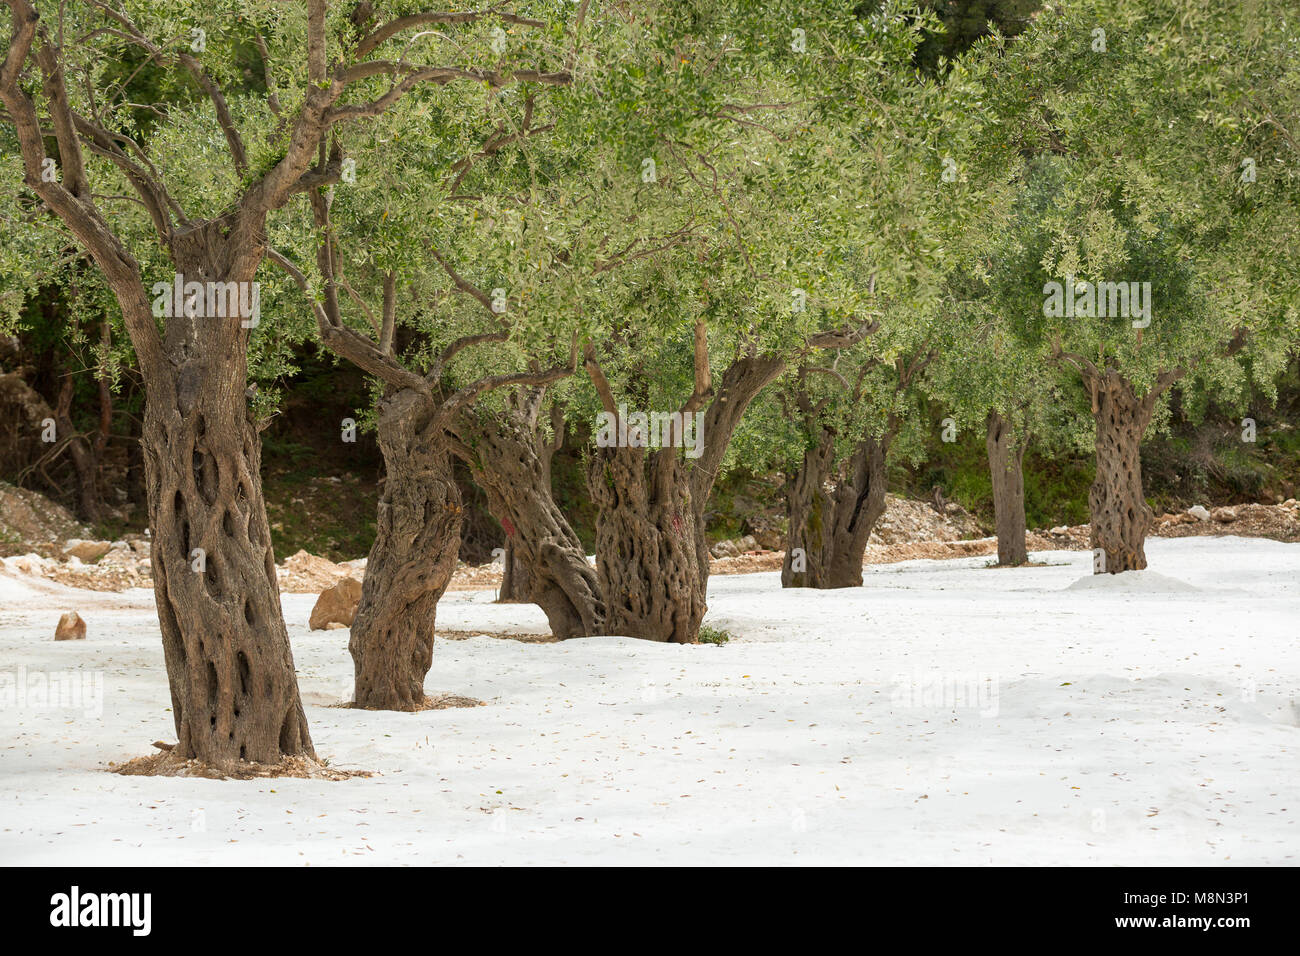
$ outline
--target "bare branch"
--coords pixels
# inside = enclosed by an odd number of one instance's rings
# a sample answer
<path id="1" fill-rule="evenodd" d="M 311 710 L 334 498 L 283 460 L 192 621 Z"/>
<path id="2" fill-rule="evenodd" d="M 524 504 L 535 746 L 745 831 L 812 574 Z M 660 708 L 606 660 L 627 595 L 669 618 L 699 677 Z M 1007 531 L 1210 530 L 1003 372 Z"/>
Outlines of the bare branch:
<path id="1" fill-rule="evenodd" d="M 617 419 L 618 413 L 617 403 L 610 385 L 600 366 L 596 351 L 589 341 L 584 347 L 584 365 L 601 400 L 603 408 Z"/>
<path id="2" fill-rule="evenodd" d="M 423 13 L 399 17 L 379 27 L 360 41 L 355 54 L 358 59 L 367 56 L 388 39 L 405 30 L 432 24 L 461 24 L 472 23 L 490 16 L 494 16 L 507 23 L 532 27 L 544 27 L 546 22 L 500 12 L 496 6 L 485 10 L 459 12 Z"/>
<path id="3" fill-rule="evenodd" d="M 712 394 L 712 385 L 707 338 L 707 325 L 702 319 L 696 321 L 694 329 L 694 381 L 693 392 L 681 410 L 684 414 L 697 411 Z"/>
<path id="4" fill-rule="evenodd" d="M 439 408 L 439 416 L 445 421 L 451 422 L 469 404 L 484 392 L 514 385 L 543 386 L 573 374 L 577 366 L 578 341 L 576 332 L 571 341 L 569 360 L 564 364 L 556 365 L 544 370 L 535 369 L 525 372 L 486 376 L 452 394 Z"/>

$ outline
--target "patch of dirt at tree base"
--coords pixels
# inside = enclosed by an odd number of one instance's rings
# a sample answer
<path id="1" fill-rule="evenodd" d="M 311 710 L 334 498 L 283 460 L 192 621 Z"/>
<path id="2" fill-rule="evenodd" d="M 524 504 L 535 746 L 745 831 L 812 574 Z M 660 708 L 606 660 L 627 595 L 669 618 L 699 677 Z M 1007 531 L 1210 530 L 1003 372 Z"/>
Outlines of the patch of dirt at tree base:
<path id="1" fill-rule="evenodd" d="M 426 696 L 424 704 L 416 710 L 421 711 L 437 710 L 455 708 L 463 708 L 487 706 L 487 702 L 466 696 L 446 693 L 444 694 Z"/>
<path id="2" fill-rule="evenodd" d="M 287 778 L 316 779 L 336 781 L 360 777 L 365 778 L 374 775 L 368 770 L 342 770 L 302 757 L 286 757 L 276 764 L 249 762 L 225 766 L 216 766 L 196 759 L 184 760 L 168 751 L 135 758 L 124 763 L 108 763 L 109 772 L 127 776 L 151 776 L 192 777 L 221 780 L 245 780 L 265 778 Z"/>
<path id="3" fill-rule="evenodd" d="M 558 639 L 552 633 L 529 633 L 449 630 L 440 628 L 435 631 L 437 639 L 458 641 L 483 636 L 495 639 L 513 640 L 523 643 L 557 643 Z"/>
<path id="4" fill-rule="evenodd" d="M 434 695 L 427 695 L 421 705 L 404 712 L 414 713 L 437 710 L 456 708 L 469 708 L 487 706 L 487 702 L 471 697 L 449 693 Z M 337 704 L 327 705 L 344 709 L 368 709 L 358 707 L 354 702 L 345 702 Z M 439 632 L 437 636 L 441 637 L 443 633 Z"/>

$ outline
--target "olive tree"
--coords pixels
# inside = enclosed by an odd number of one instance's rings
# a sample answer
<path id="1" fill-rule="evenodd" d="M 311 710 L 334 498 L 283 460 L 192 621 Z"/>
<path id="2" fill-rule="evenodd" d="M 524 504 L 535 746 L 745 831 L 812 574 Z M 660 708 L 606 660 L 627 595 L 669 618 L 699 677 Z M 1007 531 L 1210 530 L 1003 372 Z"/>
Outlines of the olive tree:
<path id="1" fill-rule="evenodd" d="M 1153 519 L 1142 492 L 1140 443 L 1170 387 L 1188 375 L 1269 374 L 1285 351 L 1278 333 L 1294 303 L 1294 222 L 1294 200 L 1283 187 L 1295 175 L 1282 163 L 1259 167 L 1259 160 L 1279 151 L 1248 155 L 1240 112 L 1252 113 L 1265 128 L 1269 103 L 1248 107 L 1258 70 L 1277 59 L 1277 46 L 1294 47 L 1285 30 L 1242 40 L 1237 14 L 1175 15 L 1175 4 L 1097 0 L 1046 10 L 1013 42 L 994 37 L 976 46 L 971 63 L 989 92 L 988 110 L 999 119 L 964 157 L 973 175 L 1015 184 L 1017 191 L 1010 236 L 990 236 L 1006 269 L 1022 277 L 1018 287 L 1004 287 L 996 306 L 1019 320 L 1023 343 L 1077 373 L 1087 393 L 1095 424 L 1096 477 L 1088 498 L 1097 571 L 1114 573 L 1146 567 L 1143 542 Z"/>
<path id="2" fill-rule="evenodd" d="M 96 263 L 117 298 L 147 393 L 143 441 L 147 477 L 155 589 L 178 739 L 175 755 L 217 765 L 314 755 L 281 610 L 261 485 L 259 439 L 246 397 L 248 337 L 260 320 L 255 282 L 267 253 L 267 219 L 295 196 L 340 178 L 342 153 L 322 146 L 333 132 L 382 114 L 420 85 L 470 84 L 496 90 L 522 82 L 564 83 L 568 76 L 563 64 L 547 71 L 483 54 L 493 29 L 545 30 L 545 22 L 514 13 L 510 4 L 482 11 L 446 12 L 404 2 L 382 17 L 368 4 L 248 2 L 238 17 L 189 2 L 116 3 L 93 0 L 63 4 L 5 0 L 10 45 L 0 66 L 0 101 L 18 139 L 25 185 L 57 216 Z M 183 109 L 155 105 L 156 122 L 141 123 L 115 66 L 126 53 L 183 76 L 197 94 Z M 143 217 L 151 244 L 166 253 L 168 274 L 145 272 L 141 244 L 129 240 Z M 481 43 L 431 45 L 429 29 L 478 35 Z M 245 69 L 249 48 L 256 50 L 261 70 Z M 110 205 L 105 197 L 124 194 L 134 202 Z"/>

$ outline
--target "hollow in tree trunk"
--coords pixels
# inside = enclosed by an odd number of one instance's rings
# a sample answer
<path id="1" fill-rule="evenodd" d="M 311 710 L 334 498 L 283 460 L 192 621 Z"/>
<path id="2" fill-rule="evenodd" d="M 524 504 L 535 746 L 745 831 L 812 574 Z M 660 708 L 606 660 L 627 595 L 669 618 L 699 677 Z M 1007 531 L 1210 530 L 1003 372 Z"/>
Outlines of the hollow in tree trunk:
<path id="1" fill-rule="evenodd" d="M 1141 440 L 1152 415 L 1156 393 L 1139 398 L 1130 382 L 1112 369 L 1102 374 L 1089 376 L 1085 380 L 1093 394 L 1093 407 L 1096 426 L 1096 476 L 1089 493 L 1091 541 L 1095 556 L 1094 567 L 1096 573 L 1115 573 L 1146 568 L 1144 540 L 1153 522 L 1153 512 L 1144 499 L 1140 457 Z"/>
<path id="2" fill-rule="evenodd" d="M 425 703 L 424 682 L 432 663 L 436 607 L 454 571 L 460 539 L 462 503 L 452 474 L 451 455 L 430 397 L 404 389 L 383 400 L 379 409 L 377 437 L 385 462 L 386 476 L 377 514 L 377 535 L 367 561 L 360 602 L 352 626 L 349 647 L 354 663 L 354 706 L 368 709 L 415 710 Z"/>
<path id="3" fill-rule="evenodd" d="M 1015 440 L 1012 425 L 995 410 L 990 410 L 986 422 L 986 447 L 989 463 L 994 502 L 999 566 L 1018 566 L 1028 562 L 1023 476 L 1023 458 L 1027 444 L 1024 439 Z"/>
<path id="4" fill-rule="evenodd" d="M 787 487 L 788 539 L 782 570 L 782 586 L 830 589 L 861 586 L 864 553 L 871 533 L 885 509 L 887 455 L 892 434 L 879 439 L 868 437 L 857 444 L 850 459 L 834 469 L 834 431 L 821 427 L 817 445 L 807 450 L 800 468 Z"/>

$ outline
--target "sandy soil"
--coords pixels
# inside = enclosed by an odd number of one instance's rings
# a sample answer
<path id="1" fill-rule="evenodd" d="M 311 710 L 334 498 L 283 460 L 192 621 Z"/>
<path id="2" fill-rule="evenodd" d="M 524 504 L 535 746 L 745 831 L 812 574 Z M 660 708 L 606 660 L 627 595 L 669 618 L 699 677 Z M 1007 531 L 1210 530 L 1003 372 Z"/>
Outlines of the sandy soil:
<path id="1" fill-rule="evenodd" d="M 49 864 L 639 863 L 1148 864 L 1296 864 L 1300 851 L 1295 794 L 1300 778 L 1300 547 L 1261 539 L 1195 537 L 1149 541 L 1150 572 L 1094 579 L 1086 552 L 1046 551 L 1037 567 L 991 570 L 983 557 L 870 566 L 862 588 L 831 592 L 782 591 L 773 572 L 715 577 L 706 622 L 733 633 L 725 646 L 661 646 L 614 637 L 555 643 L 476 637 L 438 642 L 426 691 L 481 699 L 486 705 L 393 715 L 340 708 L 351 688 L 347 630 L 307 631 L 311 595 L 286 595 L 284 604 L 309 719 L 319 753 L 338 769 L 371 771 L 369 779 L 223 781 L 114 775 L 106 766 L 148 754 L 153 740 L 175 740 L 151 592 L 79 592 L 39 578 L 0 576 L 0 860 Z M 546 630 L 535 606 L 493 604 L 490 591 L 458 591 L 443 599 L 437 623 L 455 632 L 534 635 Z M 67 608 L 78 608 L 90 631 L 85 642 L 51 642 L 55 620 Z M 48 687 L 85 694 L 52 701 Z"/>

